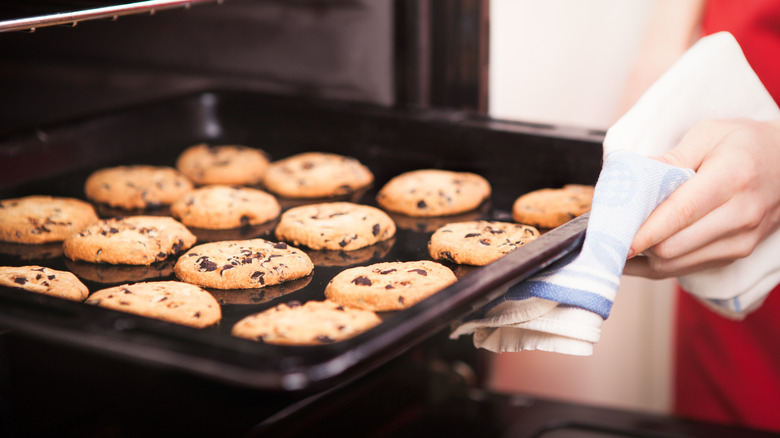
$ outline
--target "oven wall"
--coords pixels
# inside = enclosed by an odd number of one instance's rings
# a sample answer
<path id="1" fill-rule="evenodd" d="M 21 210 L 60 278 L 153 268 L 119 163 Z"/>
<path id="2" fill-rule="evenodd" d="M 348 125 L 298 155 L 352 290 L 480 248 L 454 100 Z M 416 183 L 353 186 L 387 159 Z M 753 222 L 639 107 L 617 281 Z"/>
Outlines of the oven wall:
<path id="1" fill-rule="evenodd" d="M 74 27 L 45 27 L 32 33 L 20 32 L 0 33 L 3 56 L 0 63 L 0 134 L 18 128 L 205 88 L 232 88 L 391 105 L 394 99 L 393 64 L 393 0 L 343 0 L 328 2 L 314 0 L 266 1 L 229 0 L 221 4 L 200 4 L 187 9 L 164 10 L 156 13 L 121 17 L 116 21 L 85 21 Z"/>
<path id="2" fill-rule="evenodd" d="M 619 116 L 621 94 L 651 11 L 657 0 L 626 1 L 618 0 L 549 0 L 542 2 L 531 0 L 491 0 L 490 114 L 495 117 L 584 127 L 603 131 Z M 603 326 L 602 337 L 592 357 L 575 357 L 542 352 L 524 352 L 497 356 L 494 363 L 492 387 L 501 391 L 524 392 L 584 403 L 668 413 L 670 407 L 672 330 L 674 293 L 672 281 L 655 282 L 624 276 L 610 317 Z"/>

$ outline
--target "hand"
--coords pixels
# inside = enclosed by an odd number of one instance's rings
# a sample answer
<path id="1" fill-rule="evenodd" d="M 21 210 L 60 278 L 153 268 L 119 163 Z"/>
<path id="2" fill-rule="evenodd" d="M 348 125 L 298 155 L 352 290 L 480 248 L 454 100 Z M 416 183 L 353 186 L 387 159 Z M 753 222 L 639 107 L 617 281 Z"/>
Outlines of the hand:
<path id="1" fill-rule="evenodd" d="M 776 229 L 780 223 L 780 121 L 762 122 L 741 120 L 703 121 L 687 133 L 676 147 L 657 159 L 672 165 L 694 169 L 697 173 L 679 188 L 653 212 L 640 228 L 633 241 L 624 273 L 651 278 L 675 277 L 706 269 L 724 266 L 738 259 L 748 256 L 762 239 Z M 642 253 L 647 257 L 630 257 Z"/>

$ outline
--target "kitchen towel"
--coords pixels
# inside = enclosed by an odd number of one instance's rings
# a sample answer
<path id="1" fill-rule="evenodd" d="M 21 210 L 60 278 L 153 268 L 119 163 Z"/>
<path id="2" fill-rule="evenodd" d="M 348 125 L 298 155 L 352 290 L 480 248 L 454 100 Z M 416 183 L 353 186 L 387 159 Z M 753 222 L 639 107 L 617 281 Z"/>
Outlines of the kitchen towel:
<path id="1" fill-rule="evenodd" d="M 780 111 L 748 64 L 733 35 L 723 32 L 703 38 L 684 54 L 679 61 L 650 88 L 630 111 L 608 130 L 604 143 L 605 156 L 603 168 L 596 185 L 586 236 L 580 253 L 560 262 L 550 269 L 512 287 L 504 295 L 470 317 L 452 331 L 452 338 L 473 332 L 475 346 L 497 352 L 539 349 L 577 355 L 590 355 L 600 336 L 601 325 L 611 309 L 630 243 L 639 227 L 658 204 L 694 173 L 690 170 L 668 166 L 645 155 L 659 155 L 675 146 L 687 130 L 700 121 L 709 119 L 745 117 L 760 120 L 780 119 Z M 762 243 L 751 256 L 726 267 L 702 272 L 680 278 L 682 285 L 724 315 L 737 318 L 756 308 L 780 278 L 780 259 L 766 255 L 773 248 L 780 248 L 780 231 Z"/>

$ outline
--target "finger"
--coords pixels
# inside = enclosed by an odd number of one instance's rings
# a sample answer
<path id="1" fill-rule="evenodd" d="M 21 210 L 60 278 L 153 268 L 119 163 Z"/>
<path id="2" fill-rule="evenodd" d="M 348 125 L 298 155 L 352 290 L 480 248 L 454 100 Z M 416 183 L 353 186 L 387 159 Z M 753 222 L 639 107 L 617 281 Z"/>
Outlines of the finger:
<path id="1" fill-rule="evenodd" d="M 699 173 L 684 183 L 676 190 L 652 212 L 637 232 L 630 247 L 630 255 L 642 253 L 649 248 L 662 242 L 699 220 L 707 214 L 727 201 L 727 197 L 718 190 L 706 173 Z"/>
<path id="2" fill-rule="evenodd" d="M 728 238 L 716 241 L 697 250 L 679 257 L 671 259 L 664 259 L 651 256 L 639 257 L 627 261 L 624 271 L 625 275 L 636 275 L 656 279 L 674 277 L 685 275 L 703 270 L 717 268 L 729 265 L 734 261 L 749 255 L 751 248 L 749 244 L 744 244 L 746 239 L 741 233 Z"/>
<path id="3" fill-rule="evenodd" d="M 677 258 L 707 246 L 720 239 L 728 237 L 740 232 L 753 230 L 752 224 L 746 219 L 750 215 L 740 214 L 751 207 L 742 208 L 734 202 L 727 201 L 710 212 L 694 223 L 684 228 L 675 234 L 644 251 L 645 254 L 667 259 Z"/>
<path id="4" fill-rule="evenodd" d="M 681 143 L 679 147 L 662 156 L 661 160 L 671 164 L 697 169 L 697 173 L 690 179 L 684 183 L 653 211 L 635 235 L 629 254 L 638 254 L 678 233 L 728 201 L 732 196 L 729 184 L 724 185 L 721 175 L 733 173 L 732 163 L 727 155 L 715 153 L 705 153 L 700 156 L 690 150 L 694 149 Z M 696 161 L 707 160 L 696 165 Z"/>

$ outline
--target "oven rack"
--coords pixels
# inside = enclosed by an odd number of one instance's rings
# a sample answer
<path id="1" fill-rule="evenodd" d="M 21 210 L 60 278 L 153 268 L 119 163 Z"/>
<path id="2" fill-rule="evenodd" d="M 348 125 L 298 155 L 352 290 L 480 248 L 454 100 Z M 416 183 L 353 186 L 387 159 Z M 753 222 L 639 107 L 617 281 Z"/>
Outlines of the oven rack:
<path id="1" fill-rule="evenodd" d="M 215 3 L 222 4 L 224 0 L 155 0 L 116 2 L 96 1 L 85 1 L 67 1 L 31 2 L 27 1 L 17 2 L 19 6 L 11 6 L 7 4 L 0 7 L 0 32 L 23 31 L 34 32 L 39 28 L 50 26 L 66 26 L 75 27 L 79 22 L 91 20 L 106 19 L 116 21 L 121 16 L 140 14 L 154 14 L 160 10 L 179 8 L 189 9 L 193 4 L 206 3 Z"/>

